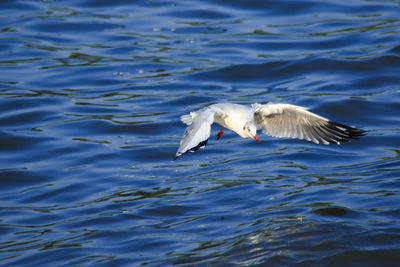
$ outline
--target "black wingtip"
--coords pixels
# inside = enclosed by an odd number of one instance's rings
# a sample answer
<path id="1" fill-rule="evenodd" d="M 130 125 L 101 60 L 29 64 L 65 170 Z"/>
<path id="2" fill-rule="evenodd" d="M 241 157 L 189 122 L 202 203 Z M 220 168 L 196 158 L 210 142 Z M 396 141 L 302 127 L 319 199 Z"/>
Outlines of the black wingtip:
<path id="1" fill-rule="evenodd" d="M 187 152 L 194 152 L 201 148 L 205 147 L 207 145 L 208 139 L 207 139 L 203 141 L 202 141 L 196 146 L 188 150 Z"/>
<path id="2" fill-rule="evenodd" d="M 355 127 L 349 126 L 335 122 L 330 121 L 328 125 L 328 128 L 333 131 L 333 132 L 336 136 L 335 141 L 345 142 L 349 142 L 352 139 L 358 139 L 362 136 L 366 135 L 367 130 L 360 129 Z"/>
<path id="3" fill-rule="evenodd" d="M 174 161 L 179 157 L 188 152 L 194 152 L 201 148 L 205 147 L 208 141 L 208 139 L 207 139 L 203 141 L 199 143 L 199 144 L 192 148 L 188 150 L 183 153 L 177 153 L 174 157 L 172 161 Z"/>

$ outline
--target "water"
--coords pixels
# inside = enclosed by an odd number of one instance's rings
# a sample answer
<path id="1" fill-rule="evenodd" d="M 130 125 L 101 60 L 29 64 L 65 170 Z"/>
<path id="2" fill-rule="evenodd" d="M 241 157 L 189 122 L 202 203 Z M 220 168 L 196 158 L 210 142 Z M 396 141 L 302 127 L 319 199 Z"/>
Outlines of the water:
<path id="1" fill-rule="evenodd" d="M 1 1 L 0 6 L 0 222 L 0 264 L 4 266 L 86 266 L 95 264 L 109 266 L 219 265 L 320 266 L 394 266 L 399 262 L 400 220 L 400 118 L 400 1 L 109 1 L 50 1 Z M 362 128 L 369 132 L 362 139 L 339 146 L 323 146 L 299 140 L 277 139 L 260 134 L 260 144 L 244 139 L 227 130 L 218 142 L 215 137 L 220 127 L 214 126 L 207 148 L 172 161 L 185 128 L 178 119 L 181 115 L 210 104 L 224 101 L 242 104 L 280 102 L 301 105 L 332 120 Z"/>

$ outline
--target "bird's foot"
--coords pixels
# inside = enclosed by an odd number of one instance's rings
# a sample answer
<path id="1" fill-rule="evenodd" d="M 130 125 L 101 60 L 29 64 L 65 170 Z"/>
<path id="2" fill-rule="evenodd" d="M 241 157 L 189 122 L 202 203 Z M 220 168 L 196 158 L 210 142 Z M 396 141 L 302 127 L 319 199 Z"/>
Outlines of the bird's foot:
<path id="1" fill-rule="evenodd" d="M 220 132 L 218 132 L 216 136 L 217 138 L 217 140 L 219 140 L 224 132 L 223 129 L 222 125 L 221 128 Z"/>

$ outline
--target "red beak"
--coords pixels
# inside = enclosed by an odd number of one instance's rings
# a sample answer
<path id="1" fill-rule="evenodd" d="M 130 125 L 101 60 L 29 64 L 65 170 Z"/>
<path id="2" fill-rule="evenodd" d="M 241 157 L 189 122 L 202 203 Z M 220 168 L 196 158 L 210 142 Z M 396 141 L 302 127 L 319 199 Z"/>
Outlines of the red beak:
<path id="1" fill-rule="evenodd" d="M 256 135 L 252 137 L 257 141 L 258 144 L 259 142 L 259 140 L 257 136 Z"/>

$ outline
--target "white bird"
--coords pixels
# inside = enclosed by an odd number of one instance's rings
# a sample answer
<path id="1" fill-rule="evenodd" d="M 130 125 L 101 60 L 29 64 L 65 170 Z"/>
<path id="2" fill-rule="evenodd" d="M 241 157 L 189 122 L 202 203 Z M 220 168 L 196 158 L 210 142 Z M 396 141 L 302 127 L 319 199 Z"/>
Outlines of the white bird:
<path id="1" fill-rule="evenodd" d="M 181 121 L 188 126 L 180 143 L 179 148 L 175 156 L 174 160 L 186 152 L 193 152 L 206 145 L 210 135 L 211 125 L 215 122 L 221 125 L 221 129 L 217 136 L 217 140 L 222 136 L 224 127 L 233 131 L 243 138 L 252 138 L 259 142 L 257 135 L 257 130 L 261 128 L 265 134 L 275 137 L 281 138 L 285 137 L 303 139 L 319 144 L 340 144 L 340 142 L 347 142 L 351 139 L 357 139 L 364 134 L 364 131 L 359 129 L 334 122 L 308 111 L 306 108 L 289 104 L 260 104 L 256 103 L 250 106 L 228 103 L 217 103 L 186 115 L 181 116 Z"/>

